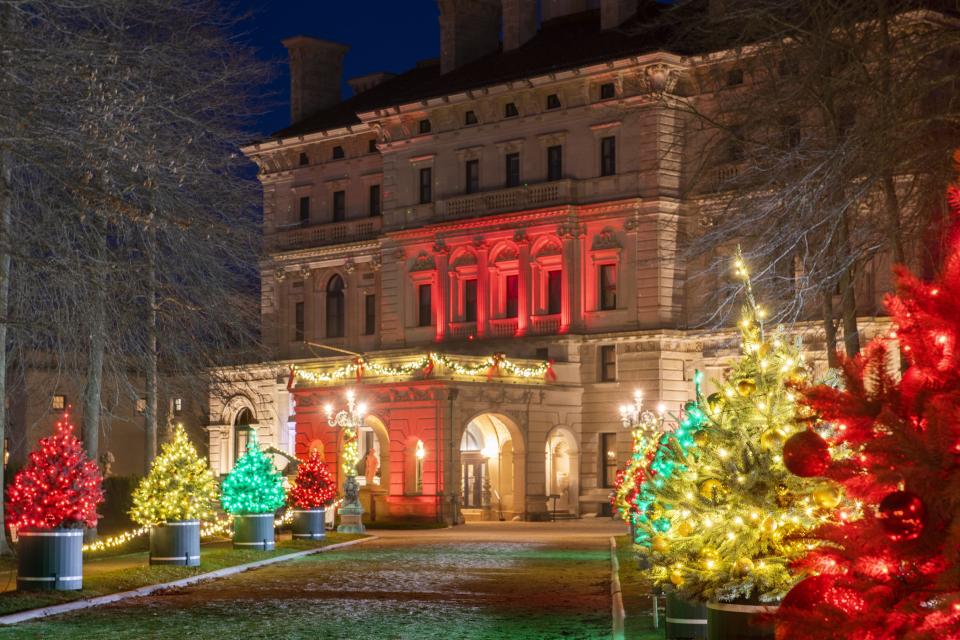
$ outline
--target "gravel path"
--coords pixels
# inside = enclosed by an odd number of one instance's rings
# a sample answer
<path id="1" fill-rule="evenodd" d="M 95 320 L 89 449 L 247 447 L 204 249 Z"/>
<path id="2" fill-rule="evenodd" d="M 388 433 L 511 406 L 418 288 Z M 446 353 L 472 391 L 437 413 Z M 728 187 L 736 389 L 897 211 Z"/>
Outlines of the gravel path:
<path id="1" fill-rule="evenodd" d="M 356 547 L 272 566 L 226 579 L 44 621 L 0 629 L 0 638 L 143 640 L 157 638 L 240 640 L 265 638 L 298 640 L 425 639 L 461 640 L 542 639 L 609 639 L 611 622 L 609 536 L 622 531 L 607 520 L 546 524 L 500 523 L 469 525 L 446 530 L 406 532 L 375 532 L 381 538 Z"/>

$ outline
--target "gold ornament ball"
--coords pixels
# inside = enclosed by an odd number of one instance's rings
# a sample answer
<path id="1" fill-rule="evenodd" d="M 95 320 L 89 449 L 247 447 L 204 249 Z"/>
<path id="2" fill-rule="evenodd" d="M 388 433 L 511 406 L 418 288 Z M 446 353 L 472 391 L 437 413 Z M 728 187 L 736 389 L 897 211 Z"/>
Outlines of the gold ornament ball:
<path id="1" fill-rule="evenodd" d="M 737 576 L 742 577 L 751 573 L 754 568 L 754 563 L 749 557 L 740 557 L 734 564 L 732 568 L 732 573 Z"/>
<path id="2" fill-rule="evenodd" d="M 740 396 L 747 397 L 753 394 L 756 389 L 756 384 L 753 379 L 747 378 L 742 378 L 736 384 L 736 389 Z"/>
<path id="3" fill-rule="evenodd" d="M 842 493 L 839 487 L 833 484 L 824 484 L 814 490 L 813 495 L 813 499 L 819 507 L 826 509 L 832 509 L 836 507 L 840 504 L 842 497 Z"/>
<path id="4" fill-rule="evenodd" d="M 700 484 L 699 491 L 702 497 L 713 502 L 718 502 L 722 499 L 725 492 L 725 489 L 723 485 L 719 480 L 713 479 L 709 479 Z"/>
<path id="5" fill-rule="evenodd" d="M 648 519 L 652 521 L 658 520 L 663 516 L 664 510 L 662 506 L 658 503 L 652 503 L 647 509 L 645 514 Z"/>
<path id="6" fill-rule="evenodd" d="M 721 411 L 724 402 L 723 395 L 718 391 L 707 396 L 707 400 L 706 400 L 708 409 L 711 414 L 715 414 Z"/>
<path id="7" fill-rule="evenodd" d="M 698 447 L 702 447 L 708 442 L 708 438 L 707 434 L 704 430 L 700 430 L 695 433 L 693 437 L 694 442 Z"/>
<path id="8" fill-rule="evenodd" d="M 676 569 L 671 571 L 669 576 L 670 582 L 674 585 L 678 587 L 683 585 L 685 581 L 682 572 Z"/>
<path id="9" fill-rule="evenodd" d="M 677 529 L 677 533 L 681 536 L 689 536 L 693 532 L 693 528 L 692 524 L 688 521 L 683 521 L 678 525 Z"/>
<path id="10" fill-rule="evenodd" d="M 762 448 L 768 451 L 782 449 L 785 439 L 784 433 L 777 428 L 773 428 L 768 430 L 761 434 L 760 443 Z"/>
<path id="11" fill-rule="evenodd" d="M 663 536 L 654 536 L 652 540 L 651 547 L 653 551 L 660 553 L 666 553 L 669 549 L 669 544 L 667 538 Z"/>
<path id="12" fill-rule="evenodd" d="M 760 527 L 762 532 L 769 534 L 773 533 L 777 529 L 777 524 L 776 519 L 772 516 L 768 516 L 761 521 Z"/>

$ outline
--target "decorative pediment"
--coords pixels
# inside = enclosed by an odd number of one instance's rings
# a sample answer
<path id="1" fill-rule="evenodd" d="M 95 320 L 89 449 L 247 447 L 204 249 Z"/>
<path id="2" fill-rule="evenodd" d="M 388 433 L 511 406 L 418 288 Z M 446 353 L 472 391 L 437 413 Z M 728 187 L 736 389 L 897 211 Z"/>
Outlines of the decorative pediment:
<path id="1" fill-rule="evenodd" d="M 415 260 L 413 265 L 410 269 L 411 272 L 427 271 L 434 270 L 436 267 L 434 257 L 424 252 L 420 252 L 420 253 Z"/>
<path id="2" fill-rule="evenodd" d="M 518 253 L 515 247 L 506 247 L 499 251 L 496 256 L 495 262 L 501 262 L 513 260 L 518 260 Z"/>
<path id="3" fill-rule="evenodd" d="M 536 252 L 536 257 L 542 257 L 560 255 L 562 254 L 562 246 L 557 242 L 550 242 L 544 245 Z"/>
<path id="4" fill-rule="evenodd" d="M 621 248 L 621 244 L 614 230 L 610 228 L 606 228 L 593 238 L 592 246 L 592 250 L 605 249 Z"/>
<path id="5" fill-rule="evenodd" d="M 477 258 L 475 254 L 468 251 L 464 251 L 456 257 L 451 266 L 454 267 L 459 267 L 475 265 L 477 264 Z"/>

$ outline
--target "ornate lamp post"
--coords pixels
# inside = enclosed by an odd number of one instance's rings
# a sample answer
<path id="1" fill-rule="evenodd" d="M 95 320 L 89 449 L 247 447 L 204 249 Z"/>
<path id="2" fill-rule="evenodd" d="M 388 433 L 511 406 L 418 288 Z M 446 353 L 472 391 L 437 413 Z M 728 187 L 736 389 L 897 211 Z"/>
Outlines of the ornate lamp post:
<path id="1" fill-rule="evenodd" d="M 664 415 L 665 409 L 662 404 L 658 406 L 656 412 L 643 408 L 642 391 L 635 390 L 633 404 L 622 404 L 619 409 L 621 422 L 623 428 L 630 430 L 636 439 L 642 438 L 647 447 L 655 443 L 664 430 Z"/>
<path id="2" fill-rule="evenodd" d="M 365 528 L 362 522 L 363 508 L 359 499 L 359 485 L 356 478 L 356 467 L 359 461 L 359 429 L 364 423 L 364 417 L 367 409 L 365 403 L 357 403 L 353 391 L 347 391 L 347 409 L 334 413 L 332 405 L 328 404 L 324 407 L 329 426 L 341 429 L 344 435 L 342 470 L 346 477 L 344 485 L 344 501 L 339 509 L 340 517 L 340 524 L 337 529 L 339 532 L 352 533 L 365 533 Z"/>

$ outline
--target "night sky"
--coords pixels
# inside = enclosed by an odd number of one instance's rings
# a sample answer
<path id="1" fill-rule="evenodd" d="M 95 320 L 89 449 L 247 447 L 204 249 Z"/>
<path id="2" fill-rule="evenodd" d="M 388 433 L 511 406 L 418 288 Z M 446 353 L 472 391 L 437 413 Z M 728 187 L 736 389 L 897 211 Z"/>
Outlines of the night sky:
<path id="1" fill-rule="evenodd" d="M 281 43 L 282 39 L 296 35 L 306 35 L 335 41 L 351 46 L 344 60 L 344 80 L 377 71 L 401 72 L 415 65 L 418 60 L 439 57 L 438 9 L 435 0 L 355 0 L 344 2 L 329 0 L 232 0 L 231 4 L 238 9 L 254 14 L 245 22 L 243 38 L 257 48 L 262 58 L 277 62 L 275 81 L 266 89 L 263 104 L 266 113 L 258 120 L 257 128 L 262 136 L 289 125 L 289 79 L 286 66 L 286 52 Z M 349 96 L 349 87 L 344 83 L 344 97 Z"/>

